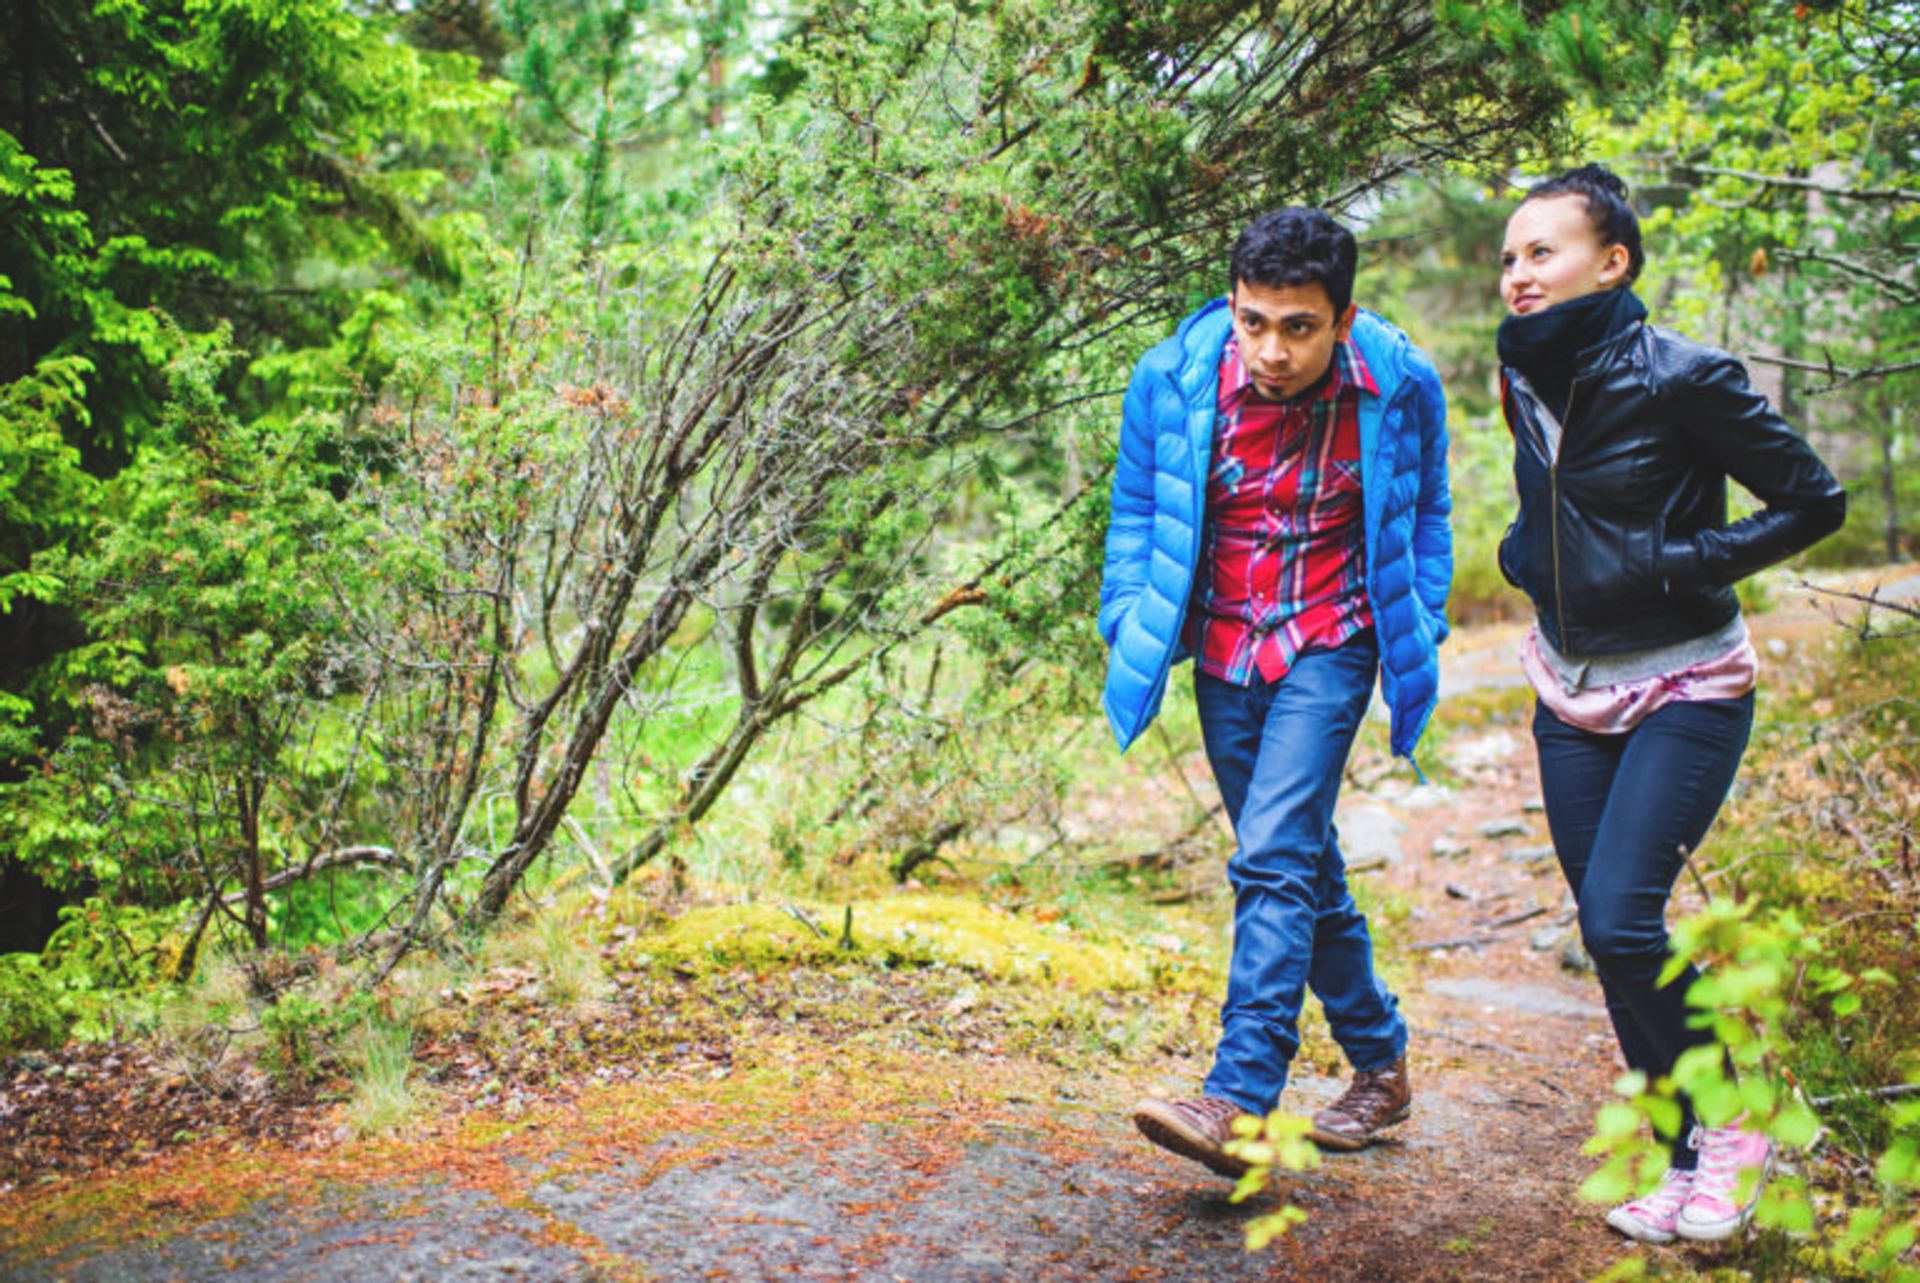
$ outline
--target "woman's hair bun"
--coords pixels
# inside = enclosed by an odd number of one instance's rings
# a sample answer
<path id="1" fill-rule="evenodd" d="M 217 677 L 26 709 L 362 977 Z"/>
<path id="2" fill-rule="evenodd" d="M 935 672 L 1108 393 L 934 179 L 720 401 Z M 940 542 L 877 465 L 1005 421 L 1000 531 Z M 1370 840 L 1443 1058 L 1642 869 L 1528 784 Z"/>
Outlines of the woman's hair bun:
<path id="1" fill-rule="evenodd" d="M 1591 162 L 1568 171 L 1560 176 L 1559 181 L 1573 183 L 1584 182 L 1608 192 L 1624 201 L 1629 200 L 1629 187 L 1621 177 L 1601 164 Z"/>

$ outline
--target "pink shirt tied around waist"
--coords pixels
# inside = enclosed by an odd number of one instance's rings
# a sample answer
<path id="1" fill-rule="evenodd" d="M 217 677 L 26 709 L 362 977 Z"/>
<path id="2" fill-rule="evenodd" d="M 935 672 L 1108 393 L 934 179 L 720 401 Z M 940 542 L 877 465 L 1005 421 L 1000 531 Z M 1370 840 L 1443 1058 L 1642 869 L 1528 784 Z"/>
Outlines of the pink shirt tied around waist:
<path id="1" fill-rule="evenodd" d="M 1666 673 L 1635 680 L 1568 691 L 1540 651 L 1539 629 L 1530 629 L 1519 653 L 1523 669 L 1541 703 L 1563 723 L 1596 734 L 1623 734 L 1635 728 L 1645 717 L 1669 703 L 1739 698 L 1755 688 L 1759 661 L 1750 638 L 1743 635 L 1738 643 L 1724 654 Z"/>

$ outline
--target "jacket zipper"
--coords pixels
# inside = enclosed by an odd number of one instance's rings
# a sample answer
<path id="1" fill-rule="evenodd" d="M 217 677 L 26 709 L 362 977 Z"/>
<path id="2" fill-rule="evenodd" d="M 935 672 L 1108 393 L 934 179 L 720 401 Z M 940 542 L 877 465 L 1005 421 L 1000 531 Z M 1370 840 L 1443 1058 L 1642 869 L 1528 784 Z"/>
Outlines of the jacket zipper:
<path id="1" fill-rule="evenodd" d="M 1570 383 L 1566 412 L 1561 421 L 1559 449 L 1555 450 L 1549 465 L 1550 491 L 1552 502 L 1552 552 L 1555 606 L 1560 635 L 1559 644 L 1563 647 L 1570 647 L 1571 643 L 1566 627 L 1564 611 L 1564 597 L 1561 579 L 1560 534 L 1561 507 L 1558 489 L 1558 466 L 1567 444 L 1568 436 L 1568 425 L 1571 421 L 1578 385 L 1577 381 Z"/>

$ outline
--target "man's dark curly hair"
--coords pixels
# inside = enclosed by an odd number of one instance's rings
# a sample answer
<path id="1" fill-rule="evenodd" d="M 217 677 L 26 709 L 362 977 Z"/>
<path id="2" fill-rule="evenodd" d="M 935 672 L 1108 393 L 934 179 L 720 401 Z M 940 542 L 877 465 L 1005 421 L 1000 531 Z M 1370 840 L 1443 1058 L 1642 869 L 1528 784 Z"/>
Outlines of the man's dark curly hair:
<path id="1" fill-rule="evenodd" d="M 1336 318 L 1344 315 L 1352 299 L 1358 249 L 1353 234 L 1320 209 L 1294 206 L 1278 209 L 1258 217 L 1242 232 L 1231 254 L 1232 280 L 1270 288 L 1320 283 L 1333 305 Z"/>

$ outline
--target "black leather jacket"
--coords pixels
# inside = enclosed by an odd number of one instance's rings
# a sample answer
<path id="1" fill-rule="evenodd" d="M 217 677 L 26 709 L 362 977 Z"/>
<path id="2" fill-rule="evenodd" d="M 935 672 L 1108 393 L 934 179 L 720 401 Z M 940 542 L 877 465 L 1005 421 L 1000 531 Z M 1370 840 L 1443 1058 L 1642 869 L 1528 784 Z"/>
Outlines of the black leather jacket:
<path id="1" fill-rule="evenodd" d="M 1504 576 L 1533 600 L 1542 633 L 1562 655 L 1585 658 L 1633 652 L 1704 636 L 1729 623 L 1739 609 L 1731 584 L 1808 547 L 1842 525 L 1846 493 L 1815 453 L 1752 387 L 1738 359 L 1665 330 L 1637 323 L 1585 355 L 1573 381 L 1563 437 L 1555 458 L 1553 421 L 1518 371 L 1504 370 L 1504 407 L 1514 440 L 1519 513 L 1500 544 L 1499 563 Z M 1765 508 L 1729 526 L 1725 482 L 1729 476 L 1762 501 Z"/>

